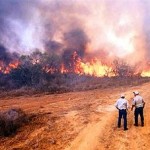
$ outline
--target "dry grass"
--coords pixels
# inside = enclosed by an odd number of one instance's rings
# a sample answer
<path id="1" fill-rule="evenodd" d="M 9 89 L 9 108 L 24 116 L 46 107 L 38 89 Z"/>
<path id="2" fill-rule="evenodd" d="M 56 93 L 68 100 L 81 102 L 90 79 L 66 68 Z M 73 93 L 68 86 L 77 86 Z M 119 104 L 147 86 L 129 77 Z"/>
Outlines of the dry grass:
<path id="1" fill-rule="evenodd" d="M 136 86 L 150 81 L 150 78 L 144 77 L 146 78 L 140 77 L 126 77 L 122 78 L 118 77 L 111 77 L 113 78 L 106 77 L 100 78 L 88 76 L 81 76 L 73 74 L 72 74 L 65 76 L 63 75 L 55 78 L 54 81 L 47 82 L 45 85 L 43 85 L 35 87 L 27 87 L 29 86 L 22 87 L 18 89 L 5 91 L 0 91 L 0 98 L 10 97 L 27 96 L 37 95 L 43 93 L 41 94 L 46 94 L 63 93 L 75 91 L 83 91 L 97 89 L 101 89 L 114 87 L 129 86 Z"/>
<path id="2" fill-rule="evenodd" d="M 27 117 L 25 113 L 20 109 L 9 109 L 9 110 L 2 112 L 0 112 L 0 135 L 3 136 L 9 136 L 15 133 L 16 133 L 17 129 L 21 127 L 27 120 Z"/>

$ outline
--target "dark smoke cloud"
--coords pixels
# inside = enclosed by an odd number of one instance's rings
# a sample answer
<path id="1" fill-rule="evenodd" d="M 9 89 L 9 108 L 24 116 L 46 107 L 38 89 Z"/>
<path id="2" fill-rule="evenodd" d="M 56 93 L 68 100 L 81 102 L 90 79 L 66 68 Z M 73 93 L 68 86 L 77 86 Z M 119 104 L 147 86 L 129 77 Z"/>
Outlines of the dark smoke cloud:
<path id="1" fill-rule="evenodd" d="M 59 0 L 55 1 L 51 0 L 53 1 L 49 1 L 49 5 L 44 6 L 46 5 L 44 3 L 42 6 L 43 11 L 44 9 L 44 18 L 43 22 L 44 26 L 44 41 L 46 44 L 46 48 L 48 42 L 48 47 L 50 47 L 50 49 L 54 46 L 54 51 L 56 46 L 58 50 L 59 49 L 61 44 L 61 48 L 62 53 L 67 49 L 74 50 L 78 51 L 80 56 L 83 56 L 84 54 L 85 49 L 86 45 L 88 42 L 88 37 L 84 30 L 84 26 L 78 16 L 79 13 L 84 11 L 85 14 L 86 10 L 87 9 L 83 9 L 83 7 L 79 8 L 81 7 L 76 8 L 76 5 L 74 5 L 73 1 L 67 1 L 69 0 L 63 1 Z M 57 44 L 57 46 L 52 44 L 57 43 L 59 43 L 59 47 Z M 49 42 L 49 41 L 53 41 L 54 42 Z"/>
<path id="2" fill-rule="evenodd" d="M 9 63 L 12 59 L 9 53 L 10 52 L 7 52 L 6 48 L 4 46 L 0 45 L 0 61 L 7 63 Z"/>
<path id="3" fill-rule="evenodd" d="M 84 29 L 77 28 L 75 29 L 73 29 L 65 33 L 63 37 L 66 48 L 62 51 L 64 51 L 62 55 L 63 61 L 63 62 L 67 68 L 67 69 L 72 71 L 73 73 L 75 69 L 75 64 L 74 64 L 79 58 L 83 58 L 85 54 L 86 46 L 89 41 L 89 40 L 86 34 L 83 30 Z"/>
<path id="4" fill-rule="evenodd" d="M 52 53 L 50 52 L 55 53 L 60 53 L 61 48 L 62 50 L 63 44 L 60 43 L 56 41 L 49 41 L 45 43 L 45 49 L 48 53 Z"/>
<path id="5" fill-rule="evenodd" d="M 78 29 L 74 29 L 66 33 L 64 33 L 64 41 L 67 47 L 68 48 L 74 52 L 75 51 L 77 52 L 79 56 L 83 57 L 85 52 L 86 46 L 89 41 L 89 40 L 86 34 L 83 30 L 84 29 L 76 28 Z"/>

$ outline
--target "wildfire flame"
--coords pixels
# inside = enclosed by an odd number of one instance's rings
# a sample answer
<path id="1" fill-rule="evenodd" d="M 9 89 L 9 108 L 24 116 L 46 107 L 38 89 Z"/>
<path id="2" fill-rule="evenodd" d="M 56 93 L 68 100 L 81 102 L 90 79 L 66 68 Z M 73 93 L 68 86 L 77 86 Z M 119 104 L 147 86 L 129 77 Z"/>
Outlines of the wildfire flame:
<path id="1" fill-rule="evenodd" d="M 73 53 L 74 67 L 74 73 L 82 75 L 87 75 L 99 77 L 108 76 L 114 76 L 113 72 L 112 71 L 112 67 L 106 66 L 108 65 L 104 65 L 96 58 L 92 59 L 92 60 L 87 62 L 83 62 L 81 58 L 79 56 L 78 58 L 77 52 L 75 52 Z M 61 71 L 61 73 L 66 73 L 70 71 L 66 69 L 64 65 L 65 64 L 62 64 Z"/>
<path id="2" fill-rule="evenodd" d="M 19 61 L 15 61 L 11 62 L 7 65 L 2 61 L 0 61 L 0 72 L 1 72 L 5 74 L 9 74 L 11 70 L 17 68 L 19 65 Z"/>
<path id="3" fill-rule="evenodd" d="M 72 54 L 71 60 L 72 58 L 72 63 L 69 65 L 74 69 L 69 70 L 65 65 L 66 64 L 62 63 L 60 68 L 51 67 L 47 65 L 44 66 L 43 69 L 46 73 L 48 73 L 52 74 L 56 72 L 63 73 L 61 74 L 67 73 L 71 73 L 69 72 L 75 73 L 81 75 L 88 75 L 98 77 L 103 77 L 105 76 L 110 77 L 115 76 L 115 73 L 113 71 L 113 67 L 110 65 L 102 64 L 102 62 L 98 59 L 96 57 L 90 60 L 87 60 L 81 59 L 78 55 L 76 51 Z M 13 69 L 18 68 L 18 67 L 20 63 L 18 60 L 14 60 L 16 61 L 11 62 L 7 65 L 2 61 L 0 61 L 0 72 L 4 74 L 9 74 Z M 150 77 L 150 70 L 147 69 L 142 71 L 141 74 L 142 77 Z M 38 59 L 35 64 L 33 61 L 33 65 L 34 65 L 41 62 Z"/>
<path id="4" fill-rule="evenodd" d="M 142 77 L 150 77 L 150 70 L 148 71 L 143 71 L 141 74 Z"/>

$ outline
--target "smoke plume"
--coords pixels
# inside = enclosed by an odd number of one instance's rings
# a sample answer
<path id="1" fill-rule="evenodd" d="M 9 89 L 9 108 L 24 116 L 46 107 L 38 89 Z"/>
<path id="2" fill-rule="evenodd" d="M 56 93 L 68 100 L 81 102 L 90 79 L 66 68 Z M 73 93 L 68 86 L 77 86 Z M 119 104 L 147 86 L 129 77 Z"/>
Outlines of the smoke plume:
<path id="1" fill-rule="evenodd" d="M 136 0 L 96 0 L 43 0 L 0 0 L 0 44 L 4 46 L 0 48 L 0 59 L 7 59 L 7 54 L 5 48 L 7 49 L 9 53 L 14 52 L 18 52 L 21 54 L 29 54 L 36 49 L 38 49 L 43 52 L 45 51 L 62 55 L 63 59 L 67 59 L 76 51 L 80 57 L 85 58 L 92 56 L 96 57 L 99 59 L 112 60 L 118 57 L 133 65 L 145 60 L 149 61 L 150 55 L 149 49 L 150 31 L 149 23 L 150 17 L 149 12 L 150 4 L 149 0 L 142 0 L 144 1 Z"/>

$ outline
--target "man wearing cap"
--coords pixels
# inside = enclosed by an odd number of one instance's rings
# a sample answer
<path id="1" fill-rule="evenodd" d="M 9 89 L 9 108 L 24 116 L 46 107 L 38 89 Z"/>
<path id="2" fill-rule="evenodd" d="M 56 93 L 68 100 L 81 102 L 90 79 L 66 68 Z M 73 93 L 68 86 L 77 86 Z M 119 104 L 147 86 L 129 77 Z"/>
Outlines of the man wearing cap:
<path id="1" fill-rule="evenodd" d="M 144 120 L 143 109 L 145 105 L 145 103 L 142 97 L 140 96 L 138 91 L 133 92 L 134 94 L 134 98 L 133 99 L 131 111 L 132 111 L 135 106 L 134 116 L 135 114 L 135 124 L 133 125 L 138 126 L 138 115 L 140 115 L 141 119 L 141 126 L 144 126 Z"/>
<path id="2" fill-rule="evenodd" d="M 123 116 L 124 122 L 124 130 L 128 130 L 127 125 L 127 109 L 129 108 L 129 104 L 127 100 L 125 99 L 125 95 L 123 94 L 121 94 L 121 96 L 117 101 L 115 104 L 115 106 L 119 111 L 118 124 L 118 128 L 122 127 L 121 126 L 121 119 Z"/>

